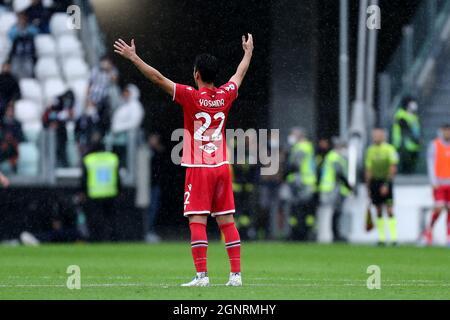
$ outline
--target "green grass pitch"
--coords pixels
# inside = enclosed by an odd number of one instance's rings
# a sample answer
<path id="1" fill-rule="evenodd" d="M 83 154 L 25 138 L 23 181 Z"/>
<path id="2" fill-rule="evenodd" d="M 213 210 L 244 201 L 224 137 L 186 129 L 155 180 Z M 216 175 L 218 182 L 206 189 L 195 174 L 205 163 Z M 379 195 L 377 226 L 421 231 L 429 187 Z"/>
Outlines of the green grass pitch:
<path id="1" fill-rule="evenodd" d="M 43 246 L 38 248 L 20 247 L 0 247 L 0 299 L 213 299 L 361 299 L 450 299 L 450 249 L 444 248 L 391 247 L 381 248 L 366 246 L 288 244 L 284 243 L 243 243 L 243 272 L 244 288 L 229 288 L 224 286 L 228 276 L 228 261 L 223 244 L 217 242 L 209 245 L 209 273 L 212 287 L 204 288 L 182 288 L 178 285 L 190 280 L 194 273 L 190 253 L 189 243 L 166 243 L 158 245 L 128 244 Z M 66 284 L 68 275 L 66 271 L 69 265 L 78 265 L 81 269 L 81 290 L 68 290 Z M 368 277 L 367 268 L 371 265 L 378 265 L 381 269 L 381 290 L 368 290 L 366 283 Z"/>

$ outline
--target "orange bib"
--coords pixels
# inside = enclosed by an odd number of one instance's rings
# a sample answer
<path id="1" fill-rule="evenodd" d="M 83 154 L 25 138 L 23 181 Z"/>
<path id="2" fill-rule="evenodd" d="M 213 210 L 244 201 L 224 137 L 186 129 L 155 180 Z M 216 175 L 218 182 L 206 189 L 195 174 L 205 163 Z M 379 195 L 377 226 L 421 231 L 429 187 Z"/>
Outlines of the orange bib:
<path id="1" fill-rule="evenodd" d="M 435 166 L 436 178 L 441 179 L 450 179 L 450 145 L 445 145 L 440 139 L 436 139 L 434 143 L 435 143 L 435 149 L 436 153 L 435 158 Z"/>

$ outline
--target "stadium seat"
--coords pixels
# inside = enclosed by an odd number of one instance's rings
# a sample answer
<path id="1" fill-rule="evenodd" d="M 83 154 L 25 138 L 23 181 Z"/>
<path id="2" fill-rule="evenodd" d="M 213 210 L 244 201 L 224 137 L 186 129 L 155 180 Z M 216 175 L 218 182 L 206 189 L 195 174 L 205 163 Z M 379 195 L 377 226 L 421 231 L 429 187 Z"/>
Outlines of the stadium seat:
<path id="1" fill-rule="evenodd" d="M 56 50 L 56 43 L 53 37 L 49 35 L 42 34 L 35 37 L 35 45 L 38 57 L 55 57 L 57 53 Z"/>
<path id="2" fill-rule="evenodd" d="M 49 8 L 53 6 L 54 2 L 53 0 L 43 0 L 42 2 L 44 7 Z"/>
<path id="3" fill-rule="evenodd" d="M 66 92 L 67 88 L 65 84 L 61 79 L 57 78 L 53 78 L 45 81 L 43 88 L 44 98 L 44 102 L 47 107 L 48 107 L 51 102 L 57 97 L 61 95 Z"/>
<path id="4" fill-rule="evenodd" d="M 52 34 L 56 37 L 63 36 L 61 35 L 68 34 L 74 34 L 75 30 L 68 28 L 67 23 L 69 18 L 68 18 L 67 14 L 63 13 L 55 13 L 52 17 L 50 21 L 50 30 Z"/>
<path id="5" fill-rule="evenodd" d="M 19 157 L 18 161 L 17 170 L 19 176 L 37 176 L 39 173 L 39 157 L 40 159 L 39 151 L 37 147 L 34 143 L 21 143 L 19 146 Z"/>
<path id="6" fill-rule="evenodd" d="M 22 12 L 26 10 L 32 3 L 32 0 L 14 0 L 13 3 L 13 10 L 16 12 Z"/>
<path id="7" fill-rule="evenodd" d="M 85 105 L 87 94 L 87 93 L 89 82 L 87 79 L 79 79 L 69 83 L 69 87 L 71 88 L 74 93 L 76 100 L 75 108 L 74 109 L 75 117 L 77 118 L 82 115 Z"/>
<path id="8" fill-rule="evenodd" d="M 72 35 L 64 35 L 60 37 L 59 37 L 57 41 L 58 54 L 65 59 L 69 57 L 83 57 L 84 54 L 81 42 L 80 41 L 76 36 Z"/>
<path id="9" fill-rule="evenodd" d="M 71 58 L 66 61 L 63 62 L 63 71 L 65 78 L 68 82 L 71 82 L 78 79 L 85 79 L 89 77 L 89 68 L 85 61 L 83 59 L 79 58 Z"/>
<path id="10" fill-rule="evenodd" d="M 37 121 L 33 122 L 27 122 L 23 124 L 22 125 L 22 129 L 24 133 L 26 141 L 37 145 L 39 138 L 43 128 L 42 122 L 40 121 Z"/>
<path id="11" fill-rule="evenodd" d="M 34 102 L 38 104 L 41 108 L 42 111 L 42 105 L 43 101 L 42 94 L 42 90 L 40 85 L 38 81 L 34 79 L 22 79 L 19 83 L 20 89 L 23 99 L 29 100 Z"/>
<path id="12" fill-rule="evenodd" d="M 11 46 L 11 43 L 8 37 L 3 35 L 0 35 L 0 65 L 4 63 L 7 59 L 8 58 Z"/>
<path id="13" fill-rule="evenodd" d="M 17 101 L 15 105 L 15 118 L 20 122 L 23 124 L 28 123 L 32 123 L 37 121 L 41 121 L 41 117 L 42 111 L 39 105 L 32 101 L 23 99 L 18 101 Z"/>
<path id="14" fill-rule="evenodd" d="M 35 67 L 35 73 L 38 80 L 43 81 L 44 81 L 50 78 L 59 78 L 60 76 L 60 70 L 57 62 L 55 58 L 47 57 L 39 59 Z"/>
<path id="15" fill-rule="evenodd" d="M 17 21 L 17 17 L 15 13 L 10 12 L 6 12 L 0 16 L 0 35 L 2 35 L 6 36 L 11 28 Z"/>

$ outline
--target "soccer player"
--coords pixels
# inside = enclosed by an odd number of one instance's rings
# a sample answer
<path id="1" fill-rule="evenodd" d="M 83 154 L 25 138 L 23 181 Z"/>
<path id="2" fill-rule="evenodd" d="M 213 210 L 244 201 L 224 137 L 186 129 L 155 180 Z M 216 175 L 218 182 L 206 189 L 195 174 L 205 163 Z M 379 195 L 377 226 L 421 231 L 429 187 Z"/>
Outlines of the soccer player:
<path id="1" fill-rule="evenodd" d="M 395 245 L 397 241 L 397 224 L 393 209 L 393 180 L 396 174 L 399 160 L 398 155 L 394 147 L 386 142 L 385 129 L 375 128 L 372 134 L 373 144 L 368 148 L 365 163 L 366 179 L 369 195 L 373 204 L 376 208 L 377 214 L 376 224 L 379 236 L 379 245 L 385 245 L 386 240 L 385 233 L 385 221 L 383 215 L 383 210 L 386 206 L 388 217 L 388 223 L 391 241 Z"/>
<path id="2" fill-rule="evenodd" d="M 433 241 L 432 232 L 434 226 L 443 210 L 447 209 L 447 242 L 450 247 L 450 124 L 446 124 L 441 127 L 441 132 L 439 137 L 432 141 L 429 147 L 427 160 L 428 164 L 428 171 L 434 194 L 435 206 L 429 226 L 425 232 L 424 237 L 428 245 L 431 245 Z"/>
<path id="3" fill-rule="evenodd" d="M 214 83 L 220 66 L 217 58 L 209 54 L 202 54 L 196 57 L 193 74 L 197 89 L 189 86 L 174 83 L 154 68 L 147 64 L 137 55 L 134 38 L 129 45 L 121 39 L 114 43 L 115 52 L 131 61 L 148 79 L 171 96 L 175 102 L 182 106 L 184 114 L 184 133 L 182 166 L 187 167 L 185 183 L 184 206 L 184 215 L 189 218 L 191 237 L 192 254 L 197 274 L 192 281 L 182 285 L 190 287 L 201 287 L 210 285 L 207 270 L 207 254 L 208 242 L 206 228 L 208 215 L 215 217 L 224 236 L 231 268 L 231 272 L 227 286 L 242 286 L 240 262 L 240 236 L 235 224 L 234 216 L 235 208 L 230 169 L 227 154 L 225 131 L 229 111 L 238 94 L 238 90 L 242 83 L 250 65 L 254 48 L 252 35 L 248 33 L 248 37 L 242 36 L 242 45 L 244 52 L 244 56 L 235 73 L 227 83 L 217 88 Z"/>

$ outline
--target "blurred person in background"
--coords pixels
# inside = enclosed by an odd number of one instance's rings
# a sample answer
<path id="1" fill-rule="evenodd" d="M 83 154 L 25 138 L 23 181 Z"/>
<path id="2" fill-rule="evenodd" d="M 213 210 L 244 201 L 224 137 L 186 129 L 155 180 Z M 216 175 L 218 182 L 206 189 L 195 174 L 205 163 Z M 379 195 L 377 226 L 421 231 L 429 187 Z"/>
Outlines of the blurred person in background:
<path id="1" fill-rule="evenodd" d="M 420 139 L 421 135 L 421 131 L 418 114 L 417 116 L 418 108 L 418 103 L 413 97 L 407 96 L 403 98 L 403 99 L 399 108 L 394 117 L 394 121 L 392 131 L 392 143 L 396 149 L 399 155 L 399 173 L 406 174 L 411 174 L 415 172 L 416 167 L 421 147 Z"/>
<path id="2" fill-rule="evenodd" d="M 57 97 L 47 109 L 43 116 L 43 123 L 45 128 L 50 128 L 54 130 L 56 134 L 57 150 L 57 163 L 58 167 L 67 167 L 68 165 L 66 147 L 68 138 L 66 124 L 74 118 L 74 114 L 75 96 L 72 90 L 69 89 L 61 95 Z"/>
<path id="3" fill-rule="evenodd" d="M 148 138 L 148 144 L 151 154 L 151 175 L 150 179 L 151 183 L 150 196 L 150 204 L 148 210 L 148 231 L 146 237 L 146 243 L 156 243 L 160 241 L 159 235 L 157 234 L 156 225 L 157 220 L 161 206 L 161 185 L 163 181 L 162 173 L 166 171 L 164 167 L 166 157 L 166 148 L 162 143 L 160 134 L 156 133 L 151 133 Z"/>
<path id="4" fill-rule="evenodd" d="M 12 172 L 17 172 L 17 164 L 19 153 L 18 147 L 20 143 L 24 141 L 24 136 L 20 122 L 15 119 L 14 108 L 14 103 L 10 102 L 6 110 L 5 114 L 3 118 L 0 122 L 0 162 L 7 161 Z"/>
<path id="5" fill-rule="evenodd" d="M 258 238 L 268 239 L 271 236 L 274 218 L 280 205 L 279 191 L 280 187 L 283 182 L 283 175 L 282 170 L 279 170 L 275 175 L 261 175 L 259 181 L 258 192 L 259 204 L 259 208 L 256 221 L 255 222 L 255 226 L 257 230 Z M 269 139 L 267 149 L 261 151 L 261 154 L 265 154 L 272 156 L 267 150 L 271 150 L 275 152 L 280 152 L 280 142 L 278 138 L 274 137 L 271 133 L 273 131 L 269 131 Z M 281 158 L 279 158 L 279 163 L 277 164 L 271 163 L 272 166 L 276 166 L 281 169 Z"/>
<path id="6" fill-rule="evenodd" d="M 90 103 L 98 107 L 101 104 L 108 103 L 107 101 L 110 88 L 113 84 L 117 83 L 119 75 L 118 71 L 108 56 L 103 56 L 100 60 L 99 64 L 92 69 L 89 82 L 88 95 L 89 104 Z"/>
<path id="7" fill-rule="evenodd" d="M 383 247 L 386 243 L 385 222 L 383 214 L 384 207 L 386 208 L 388 219 L 388 224 L 391 243 L 396 246 L 397 240 L 397 222 L 393 210 L 393 181 L 397 172 L 397 167 L 399 158 L 395 148 L 386 142 L 386 134 L 384 129 L 377 128 L 372 131 L 373 144 L 368 149 L 366 153 L 365 166 L 365 173 L 368 193 L 373 205 L 376 207 L 377 217 L 376 224 L 379 236 L 379 240 L 378 244 Z"/>
<path id="8" fill-rule="evenodd" d="M 113 138 L 113 151 L 119 155 L 121 167 L 126 167 L 126 153 L 128 141 L 128 133 L 133 130 L 139 129 L 142 123 L 145 114 L 144 109 L 140 101 L 140 91 L 137 86 L 129 83 L 123 91 L 122 96 L 123 103 L 114 111 L 112 118 L 111 131 Z"/>
<path id="9" fill-rule="evenodd" d="M 434 195 L 435 205 L 429 226 L 427 228 L 424 235 L 427 244 L 431 245 L 433 241 L 433 228 L 443 210 L 447 210 L 447 243 L 450 247 L 450 123 L 442 125 L 439 137 L 430 143 L 428 150 L 427 160 L 428 166 L 428 172 Z"/>
<path id="10" fill-rule="evenodd" d="M 240 209 L 240 214 L 236 217 L 239 230 L 242 239 L 255 239 L 257 235 L 256 232 L 255 225 L 257 213 L 257 187 L 259 180 L 259 167 L 254 163 L 257 163 L 257 159 L 255 154 L 253 154 L 252 150 L 257 150 L 256 141 L 251 138 L 245 138 L 245 150 L 244 154 L 238 154 L 238 143 L 234 144 L 236 161 L 232 168 L 233 190 L 235 198 L 236 207 Z"/>
<path id="11" fill-rule="evenodd" d="M 8 35 L 12 43 L 12 48 L 10 54 L 9 60 L 11 63 L 11 71 L 18 79 L 27 78 L 33 78 L 34 72 L 34 67 L 36 60 L 36 51 L 34 41 L 34 37 L 39 33 L 39 29 L 34 26 L 35 25 L 30 24 L 27 15 L 23 12 L 17 14 L 18 20 L 16 24 L 9 31 Z"/>
<path id="12" fill-rule="evenodd" d="M 296 240 L 305 241 L 311 239 L 312 235 L 310 231 L 314 225 L 314 220 L 316 208 L 315 194 L 317 181 L 315 159 L 315 153 L 313 144 L 307 139 L 305 131 L 301 128 L 296 127 L 291 130 L 288 139 L 288 143 L 290 147 L 286 170 L 287 176 L 286 180 L 290 187 L 293 199 L 292 203 L 290 224 L 292 228 L 291 240 Z"/>
<path id="13" fill-rule="evenodd" d="M 77 142 L 80 155 L 84 156 L 91 148 L 91 144 L 94 135 L 98 135 L 103 136 L 103 132 L 101 124 L 101 120 L 96 107 L 92 104 L 88 104 L 85 108 L 83 114 L 76 120 L 75 127 L 75 138 Z"/>
<path id="14" fill-rule="evenodd" d="M 2 119 L 6 110 L 6 108 L 10 102 L 20 99 L 21 95 L 20 88 L 17 80 L 15 76 L 11 72 L 11 63 L 4 63 L 2 67 L 0 75 L 0 119 Z"/>
<path id="15" fill-rule="evenodd" d="M 119 159 L 117 155 L 111 152 L 106 152 L 101 142 L 102 138 L 100 134 L 94 134 L 91 149 L 83 158 L 83 172 L 81 182 L 81 197 L 85 199 L 84 208 L 86 212 L 87 222 L 90 238 L 88 239 L 95 242 L 102 241 L 112 241 L 116 240 L 116 231 L 117 227 L 116 220 L 116 210 L 115 205 L 121 191 L 121 185 L 119 171 Z"/>
<path id="16" fill-rule="evenodd" d="M 343 208 L 345 200 L 350 194 L 353 191 L 347 178 L 348 169 L 347 154 L 347 145 L 345 141 L 336 137 L 333 140 L 333 149 L 326 154 L 322 165 L 322 171 L 319 184 L 320 200 L 322 204 L 331 205 L 333 209 L 332 222 L 332 230 L 334 242 L 346 242 L 347 240 L 340 231 L 340 220 L 343 212 Z"/>
<path id="17" fill-rule="evenodd" d="M 42 0 L 32 0 L 31 5 L 26 9 L 25 13 L 32 24 L 39 29 L 40 33 L 49 33 L 49 27 L 50 13 L 48 9 L 43 6 Z"/>
<path id="18" fill-rule="evenodd" d="M 330 139 L 326 138 L 320 138 L 318 142 L 316 147 L 315 156 L 316 167 L 317 177 L 317 182 L 320 183 L 320 176 L 322 172 L 322 166 L 325 160 L 326 155 L 328 154 L 331 149 L 331 146 Z"/>

